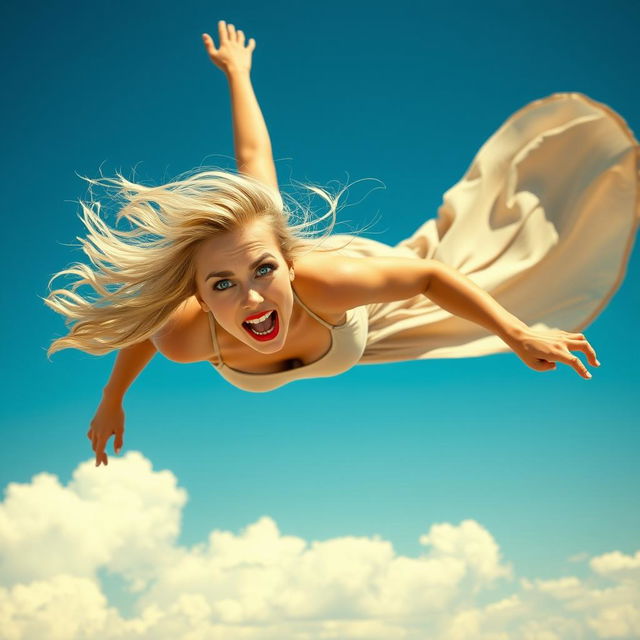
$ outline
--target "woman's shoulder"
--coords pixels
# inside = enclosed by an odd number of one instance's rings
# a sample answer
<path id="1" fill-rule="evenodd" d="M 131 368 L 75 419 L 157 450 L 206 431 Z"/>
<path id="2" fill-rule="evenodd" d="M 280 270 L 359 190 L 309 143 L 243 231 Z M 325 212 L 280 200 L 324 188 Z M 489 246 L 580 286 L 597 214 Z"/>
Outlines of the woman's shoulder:
<path id="1" fill-rule="evenodd" d="M 160 353 L 170 360 L 181 363 L 188 363 L 206 360 L 213 356 L 210 334 L 208 314 L 202 310 L 197 299 L 194 294 L 182 302 L 172 313 L 168 319 L 158 331 L 150 338 Z"/>
<path id="2" fill-rule="evenodd" d="M 336 282 L 334 276 L 339 270 L 345 258 L 335 252 L 319 251 L 313 251 L 294 260 L 293 266 L 295 277 L 293 283 L 296 292 L 305 304 L 324 318 L 324 315 L 330 316 L 334 319 L 342 317 L 348 308 L 336 300 L 335 291 Z"/>

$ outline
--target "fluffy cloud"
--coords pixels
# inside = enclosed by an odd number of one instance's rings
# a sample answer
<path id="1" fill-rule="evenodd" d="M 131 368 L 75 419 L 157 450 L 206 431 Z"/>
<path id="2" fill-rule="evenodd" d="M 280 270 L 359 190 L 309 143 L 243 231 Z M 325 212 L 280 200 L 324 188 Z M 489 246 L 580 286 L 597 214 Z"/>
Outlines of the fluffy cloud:
<path id="1" fill-rule="evenodd" d="M 94 638 L 128 640 L 263 640 L 396 640 L 560 640 L 640 637 L 640 552 L 630 557 L 616 551 L 589 559 L 590 574 L 587 580 L 568 575 L 555 580 L 515 579 L 513 568 L 502 560 L 498 544 L 487 530 L 475 521 L 435 524 L 419 539 L 425 551 L 415 558 L 397 555 L 391 543 L 376 537 L 345 537 L 311 542 L 281 533 L 273 520 L 265 515 L 238 533 L 214 529 L 206 541 L 189 548 L 178 545 L 181 512 L 188 497 L 170 471 L 154 471 L 149 462 L 137 452 L 128 452 L 123 458 L 111 458 L 107 474 L 90 461 L 79 465 L 67 487 L 51 474 L 39 474 L 28 484 L 10 484 L 0 508 L 0 637 L 4 640 L 89 640 Z M 133 612 L 127 617 L 107 600 L 98 572 L 106 570 L 120 577 L 130 595 Z M 494 586 L 508 587 L 512 595 L 487 604 Z"/>

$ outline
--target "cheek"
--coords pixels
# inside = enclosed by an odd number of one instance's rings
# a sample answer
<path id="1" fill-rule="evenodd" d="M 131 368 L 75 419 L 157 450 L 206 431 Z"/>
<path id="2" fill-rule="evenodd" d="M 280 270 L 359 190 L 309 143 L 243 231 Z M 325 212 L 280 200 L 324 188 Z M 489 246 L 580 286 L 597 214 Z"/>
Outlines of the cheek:
<path id="1" fill-rule="evenodd" d="M 205 303 L 216 318 L 226 325 L 229 323 L 229 318 L 234 317 L 234 307 L 227 295 L 216 295 L 213 292 L 203 297 Z"/>

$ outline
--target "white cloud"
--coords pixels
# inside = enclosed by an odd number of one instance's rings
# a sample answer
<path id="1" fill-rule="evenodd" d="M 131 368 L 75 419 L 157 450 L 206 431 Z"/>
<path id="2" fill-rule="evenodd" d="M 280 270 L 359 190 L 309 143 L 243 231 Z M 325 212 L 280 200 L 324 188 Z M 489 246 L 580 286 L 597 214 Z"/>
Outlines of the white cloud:
<path id="1" fill-rule="evenodd" d="M 623 581 L 629 580 L 633 582 L 640 580 L 640 551 L 637 551 L 634 556 L 628 556 L 616 551 L 591 559 L 590 565 L 594 572 L 607 577 L 614 577 L 618 580 Z"/>
<path id="2" fill-rule="evenodd" d="M 205 542 L 189 547 L 177 545 L 181 513 L 188 497 L 170 471 L 154 471 L 148 460 L 135 451 L 111 460 L 108 468 L 95 468 L 93 461 L 80 464 L 66 487 L 53 474 L 39 473 L 29 484 L 9 484 L 0 509 L 0 635 L 3 640 L 111 640 L 217 640 L 425 640 L 581 640 L 640 637 L 640 551 L 631 557 L 616 551 L 589 559 L 592 573 L 585 580 L 565 575 L 553 580 L 521 579 L 515 583 L 513 568 L 502 560 L 498 544 L 487 530 L 474 520 L 434 524 L 419 539 L 425 551 L 417 557 L 398 556 L 390 542 L 377 537 L 342 537 L 316 542 L 282 534 L 271 517 L 263 516 L 238 533 L 214 529 Z M 105 569 L 120 576 L 131 595 L 134 613 L 127 618 L 108 602 L 97 574 Z M 507 584 L 514 593 L 486 605 L 492 586 Z"/>

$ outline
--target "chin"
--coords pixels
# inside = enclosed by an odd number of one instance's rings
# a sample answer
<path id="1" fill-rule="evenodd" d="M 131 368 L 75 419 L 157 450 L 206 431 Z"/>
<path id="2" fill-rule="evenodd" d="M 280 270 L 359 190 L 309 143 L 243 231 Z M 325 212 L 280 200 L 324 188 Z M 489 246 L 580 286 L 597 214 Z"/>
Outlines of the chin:
<path id="1" fill-rule="evenodd" d="M 273 340 L 262 342 L 255 341 L 251 336 L 245 335 L 243 337 L 243 342 L 256 351 L 263 353 L 275 353 L 283 349 L 285 343 L 286 331 L 280 328 L 278 335 Z"/>

